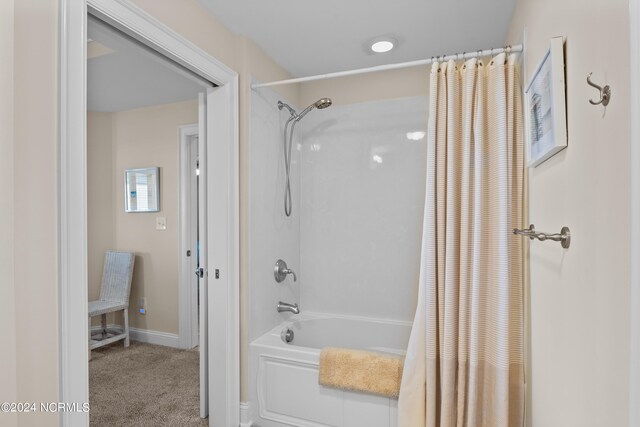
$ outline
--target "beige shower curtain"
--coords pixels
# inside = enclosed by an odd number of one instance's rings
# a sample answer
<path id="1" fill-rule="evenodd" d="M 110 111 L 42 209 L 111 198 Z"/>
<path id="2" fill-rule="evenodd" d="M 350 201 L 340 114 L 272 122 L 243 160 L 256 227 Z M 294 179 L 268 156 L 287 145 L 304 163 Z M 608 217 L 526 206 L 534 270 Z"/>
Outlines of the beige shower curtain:
<path id="1" fill-rule="evenodd" d="M 459 67 L 452 61 L 431 66 L 426 192 L 418 305 L 406 358 L 399 401 L 399 427 L 519 427 L 523 425 L 524 403 L 523 310 L 523 238 L 512 235 L 512 228 L 522 228 L 523 208 L 523 140 L 521 95 L 515 55 L 499 54 L 486 65 L 474 58 Z"/>

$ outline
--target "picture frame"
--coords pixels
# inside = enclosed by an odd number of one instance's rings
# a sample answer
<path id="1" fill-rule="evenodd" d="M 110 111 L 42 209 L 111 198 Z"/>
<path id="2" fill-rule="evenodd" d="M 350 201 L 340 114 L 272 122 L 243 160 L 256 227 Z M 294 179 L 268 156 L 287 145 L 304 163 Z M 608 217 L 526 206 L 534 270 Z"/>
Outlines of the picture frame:
<path id="1" fill-rule="evenodd" d="M 551 39 L 549 47 L 533 74 L 527 86 L 524 94 L 525 106 L 525 136 L 527 167 L 533 167 L 537 166 L 568 146 L 566 116 L 566 100 L 564 54 L 564 37 L 555 37 Z"/>
<path id="2" fill-rule="evenodd" d="M 160 190 L 159 185 L 159 167 L 126 169 L 124 173 L 125 212 L 129 213 L 152 212 L 160 212 L 159 197 Z"/>

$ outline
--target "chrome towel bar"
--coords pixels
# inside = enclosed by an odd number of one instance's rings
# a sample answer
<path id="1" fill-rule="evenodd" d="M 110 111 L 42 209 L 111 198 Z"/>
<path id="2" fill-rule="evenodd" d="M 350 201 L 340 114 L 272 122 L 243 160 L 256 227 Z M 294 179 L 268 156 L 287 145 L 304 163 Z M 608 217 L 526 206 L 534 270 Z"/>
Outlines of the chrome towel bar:
<path id="1" fill-rule="evenodd" d="M 560 233 L 552 234 L 541 232 L 537 232 L 534 225 L 531 223 L 528 229 L 514 229 L 512 234 L 525 236 L 530 238 L 531 240 L 536 239 L 540 241 L 544 241 L 548 240 L 557 241 L 561 242 L 561 246 L 564 248 L 569 248 L 571 239 L 571 236 L 569 228 L 565 226 L 562 228 Z"/>

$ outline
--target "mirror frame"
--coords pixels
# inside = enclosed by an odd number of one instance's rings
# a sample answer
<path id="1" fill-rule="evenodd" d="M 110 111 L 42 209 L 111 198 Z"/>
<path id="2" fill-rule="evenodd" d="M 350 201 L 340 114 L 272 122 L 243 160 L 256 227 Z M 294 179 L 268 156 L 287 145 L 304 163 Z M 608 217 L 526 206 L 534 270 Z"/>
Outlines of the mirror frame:
<path id="1" fill-rule="evenodd" d="M 160 212 L 160 190 L 159 167 L 148 167 L 146 168 L 135 168 L 125 169 L 124 174 L 124 183 L 125 213 L 137 213 Z M 151 179 L 155 184 L 156 192 L 152 200 L 155 202 L 155 208 L 143 210 L 137 208 L 132 208 L 132 198 L 130 195 L 129 179 L 136 174 L 143 174 L 151 177 Z"/>

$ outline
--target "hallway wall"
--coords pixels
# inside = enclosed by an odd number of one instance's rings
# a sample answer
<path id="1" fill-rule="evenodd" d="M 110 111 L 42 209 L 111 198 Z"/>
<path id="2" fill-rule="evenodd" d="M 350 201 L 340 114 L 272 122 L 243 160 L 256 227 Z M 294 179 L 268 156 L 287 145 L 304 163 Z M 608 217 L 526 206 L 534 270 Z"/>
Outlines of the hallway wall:
<path id="1" fill-rule="evenodd" d="M 89 204 L 88 219 L 89 251 L 89 299 L 98 298 L 105 251 L 111 249 L 136 252 L 136 257 L 131 289 L 129 314 L 130 326 L 139 329 L 175 334 L 179 334 L 179 187 L 179 160 L 178 127 L 198 122 L 198 100 L 192 100 L 113 113 L 88 113 L 88 192 Z M 124 169 L 158 166 L 160 170 L 160 211 L 147 213 L 124 213 Z M 141 296 L 147 298 L 147 315 L 138 313 L 138 300 Z M 167 230 L 161 231 L 155 229 L 156 217 L 166 217 Z M 98 317 L 93 320 L 94 324 L 100 324 Z M 116 323 L 121 322 L 119 314 Z M 109 322 L 113 321 L 110 314 Z"/>
<path id="2" fill-rule="evenodd" d="M 105 251 L 109 250 L 114 248 L 114 237 L 113 172 L 113 113 L 87 112 L 87 192 L 88 272 L 88 297 L 89 301 L 99 298 Z M 100 318 L 96 317 L 92 320 L 96 326 L 100 323 Z"/>
<path id="3" fill-rule="evenodd" d="M 130 301 L 130 325 L 137 328 L 178 334 L 179 238 L 179 161 L 178 126 L 198 123 L 198 102 L 194 100 L 114 113 L 113 129 L 114 145 L 113 190 L 114 224 L 114 241 L 116 249 L 137 252 Z M 123 192 L 124 184 L 124 170 L 130 168 L 150 167 L 157 165 L 160 169 L 160 211 L 149 213 L 125 213 Z M 137 299 L 146 296 L 148 313 L 144 316 L 137 312 Z M 158 216 L 166 217 L 167 230 L 162 231 L 155 230 L 155 221 Z"/>

